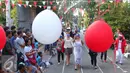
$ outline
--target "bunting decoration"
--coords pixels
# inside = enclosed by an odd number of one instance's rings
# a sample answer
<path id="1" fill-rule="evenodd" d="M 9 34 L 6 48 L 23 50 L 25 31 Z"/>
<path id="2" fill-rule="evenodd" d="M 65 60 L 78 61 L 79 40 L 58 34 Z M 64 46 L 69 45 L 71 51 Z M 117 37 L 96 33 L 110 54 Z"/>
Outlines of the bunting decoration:
<path id="1" fill-rule="evenodd" d="M 59 2 L 55 2 L 57 3 L 58 6 L 59 4 Z"/>
<path id="2" fill-rule="evenodd" d="M 25 9 L 27 6 L 25 3 L 24 5 Z"/>
<path id="3" fill-rule="evenodd" d="M 22 0 L 18 0 L 18 4 L 22 5 Z"/>
<path id="4" fill-rule="evenodd" d="M 72 8 L 73 13 L 75 10 L 75 8 Z"/>
<path id="5" fill-rule="evenodd" d="M 53 10 L 56 11 L 57 7 L 55 6 L 53 6 Z"/>
<path id="6" fill-rule="evenodd" d="M 90 4 L 91 0 L 88 0 L 88 4 Z"/>
<path id="7" fill-rule="evenodd" d="M 50 5 L 54 4 L 52 3 L 54 2 L 50 1 Z"/>
<path id="8" fill-rule="evenodd" d="M 47 10 L 48 8 L 50 11 L 51 7 L 52 6 L 47 6 Z"/>
<path id="9" fill-rule="evenodd" d="M 12 5 L 12 7 L 13 9 L 15 5 L 15 1 L 13 0 L 11 1 Z"/>
<path id="10" fill-rule="evenodd" d="M 5 7 L 7 5 L 8 1 L 9 0 L 5 0 Z"/>
<path id="11" fill-rule="evenodd" d="M 2 1 L 0 0 L 0 6 L 2 6 Z"/>
<path id="12" fill-rule="evenodd" d="M 32 6 L 33 5 L 29 5 L 30 9 Z"/>
<path id="13" fill-rule="evenodd" d="M 46 7 L 48 6 L 43 6 L 44 9 L 48 8 Z"/>
<path id="14" fill-rule="evenodd" d="M 44 1 L 42 1 L 42 2 L 44 6 L 46 2 Z"/>
<path id="15" fill-rule="evenodd" d="M 102 3 L 105 3 L 105 0 L 102 0 Z"/>
<path id="16" fill-rule="evenodd" d="M 51 6 L 52 6 L 53 11 L 54 10 L 56 10 L 58 8 L 56 7 L 58 5 L 61 4 L 59 3 L 63 1 L 50 1 L 48 0 L 42 1 L 38 0 L 40 1 L 34 0 L 36 1 L 24 0 L 10 0 L 11 2 L 11 7 L 14 8 L 17 4 L 19 7 L 24 6 L 26 9 L 27 6 L 32 7 L 32 6 L 46 9 L 49 4 Z M 4 2 L 5 6 L 8 2 L 8 0 L 0 0 L 0 8 L 3 4 Z M 67 10 L 66 3 L 67 0 L 64 0 L 63 4 L 64 8 L 63 10 L 66 11 Z M 122 0 L 114 0 L 115 2 L 115 4 L 117 4 Z M 87 3 L 90 4 L 92 0 L 86 0 Z M 108 0 L 100 0 L 101 1 L 100 2 L 104 3 Z M 71 4 L 75 4 L 75 2 L 74 1 L 70 1 Z M 97 3 L 99 2 L 99 0 L 93 0 Z M 73 11 L 76 9 L 72 8 L 70 9 Z M 127 2 L 128 1 L 124 0 L 123 2 Z M 55 4 L 57 5 L 55 6 L 54 6 L 51 5 Z M 31 4 L 29 3 L 33 3 L 33 5 Z M 43 4 L 38 3 L 40 2 Z M 130 3 L 129 1 L 128 3 Z M 56 3 L 54 3 L 54 2 L 55 2 Z M 39 4 L 39 5 L 38 6 L 38 4 Z"/>
<path id="17" fill-rule="evenodd" d="M 68 9 L 65 7 L 64 10 L 65 11 Z"/>
<path id="18" fill-rule="evenodd" d="M 35 7 L 37 7 L 37 1 L 35 1 L 33 2 Z"/>
<path id="19" fill-rule="evenodd" d="M 26 1 L 26 5 L 28 6 L 29 5 L 29 1 Z"/>
<path id="20" fill-rule="evenodd" d="M 43 8 L 41 7 L 43 6 L 39 5 L 40 8 Z"/>

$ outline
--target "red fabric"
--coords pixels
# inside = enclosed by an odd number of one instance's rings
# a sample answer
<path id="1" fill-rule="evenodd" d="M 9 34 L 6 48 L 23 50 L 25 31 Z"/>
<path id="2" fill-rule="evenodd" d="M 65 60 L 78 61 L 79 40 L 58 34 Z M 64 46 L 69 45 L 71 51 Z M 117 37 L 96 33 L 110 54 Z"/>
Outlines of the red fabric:
<path id="1" fill-rule="evenodd" d="M 6 35 L 4 30 L 0 25 L 0 50 L 3 49 L 6 43 Z"/>
<path id="2" fill-rule="evenodd" d="M 62 50 L 60 50 L 64 53 L 65 52 L 64 43 L 64 41 L 62 45 Z"/>
<path id="3" fill-rule="evenodd" d="M 35 55 L 33 55 L 33 58 L 29 58 L 28 56 L 29 61 L 32 65 L 36 65 L 37 62 L 36 61 Z"/>
<path id="4" fill-rule="evenodd" d="M 98 21 L 93 22 L 87 29 L 85 33 L 85 38 L 84 36 L 86 44 L 88 47 L 90 49 L 95 52 L 104 52 L 110 48 L 114 40 L 113 39 L 113 33 L 111 28 L 106 22 L 102 20 L 98 20 Z"/>
<path id="5" fill-rule="evenodd" d="M 122 49 L 121 47 L 122 50 L 122 53 L 125 53 L 125 48 L 127 44 L 125 39 L 123 39 L 123 41 L 121 45 Z M 115 41 L 115 49 L 118 50 L 119 39 L 117 38 Z"/>
<path id="6" fill-rule="evenodd" d="M 64 53 L 65 52 L 64 45 L 64 41 L 62 44 L 61 50 L 57 49 L 59 51 L 63 52 Z"/>
<path id="7" fill-rule="evenodd" d="M 33 50 L 35 47 L 33 43 L 32 46 Z"/>

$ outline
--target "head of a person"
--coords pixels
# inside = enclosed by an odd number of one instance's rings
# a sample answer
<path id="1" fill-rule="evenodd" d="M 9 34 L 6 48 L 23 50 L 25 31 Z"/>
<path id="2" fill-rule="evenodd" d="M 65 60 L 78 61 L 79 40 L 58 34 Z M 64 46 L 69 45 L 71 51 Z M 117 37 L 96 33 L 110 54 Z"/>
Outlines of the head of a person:
<path id="1" fill-rule="evenodd" d="M 42 57 L 42 52 L 38 52 L 38 56 Z"/>
<path id="2" fill-rule="evenodd" d="M 12 31 L 8 30 L 6 32 L 6 37 L 11 38 L 12 36 Z"/>
<path id="3" fill-rule="evenodd" d="M 18 66 L 18 70 L 23 72 L 26 71 L 25 65 L 23 64 L 19 64 Z"/>
<path id="4" fill-rule="evenodd" d="M 15 26 L 11 26 L 11 30 L 15 30 L 17 28 Z"/>
<path id="5" fill-rule="evenodd" d="M 17 33 L 19 37 L 23 37 L 23 32 L 20 30 L 19 29 Z"/>
<path id="6" fill-rule="evenodd" d="M 75 39 L 80 39 L 80 34 L 76 34 L 75 37 Z"/>
<path id="7" fill-rule="evenodd" d="M 26 39 L 25 42 L 25 44 L 26 46 L 30 46 L 31 44 L 31 40 L 30 39 Z"/>
<path id="8" fill-rule="evenodd" d="M 116 29 L 118 34 L 119 32 L 120 34 L 120 29 L 119 28 Z"/>
<path id="9" fill-rule="evenodd" d="M 18 36 L 16 31 L 12 31 L 12 36 L 14 36 L 16 38 Z"/>
<path id="10" fill-rule="evenodd" d="M 120 33 L 118 37 L 120 39 L 118 40 L 123 40 L 123 37 Z"/>
<path id="11" fill-rule="evenodd" d="M 62 40 L 63 38 L 63 36 L 60 36 L 59 40 Z"/>
<path id="12" fill-rule="evenodd" d="M 29 37 L 31 36 L 31 32 L 29 31 L 25 34 Z"/>
<path id="13" fill-rule="evenodd" d="M 5 32 L 10 28 L 6 26 L 5 25 L 4 30 Z"/>

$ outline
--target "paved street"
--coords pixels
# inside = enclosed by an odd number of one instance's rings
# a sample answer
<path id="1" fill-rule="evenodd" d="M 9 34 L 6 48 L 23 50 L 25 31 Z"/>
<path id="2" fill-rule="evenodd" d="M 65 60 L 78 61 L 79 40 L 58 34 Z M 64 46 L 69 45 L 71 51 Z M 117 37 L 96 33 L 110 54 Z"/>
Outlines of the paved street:
<path id="1" fill-rule="evenodd" d="M 113 59 L 114 55 L 112 50 L 109 50 L 108 52 L 108 56 L 107 63 L 102 62 L 100 59 L 100 54 L 98 54 L 98 69 L 94 70 L 96 69 L 93 69 L 90 63 L 90 58 L 88 52 L 88 50 L 85 45 L 83 49 L 83 54 L 82 59 L 83 57 L 82 63 L 82 67 L 81 71 L 75 71 L 74 68 L 74 57 L 75 56 L 71 55 L 71 64 L 68 66 L 65 65 L 65 62 L 62 62 L 59 66 L 57 62 L 57 58 L 56 56 L 51 58 L 51 60 L 54 64 L 54 65 L 49 67 L 49 69 L 44 73 L 130 73 L 130 59 L 125 59 L 124 61 L 124 65 L 122 65 L 122 66 L 118 64 L 118 65 L 114 63 L 113 64 Z"/>

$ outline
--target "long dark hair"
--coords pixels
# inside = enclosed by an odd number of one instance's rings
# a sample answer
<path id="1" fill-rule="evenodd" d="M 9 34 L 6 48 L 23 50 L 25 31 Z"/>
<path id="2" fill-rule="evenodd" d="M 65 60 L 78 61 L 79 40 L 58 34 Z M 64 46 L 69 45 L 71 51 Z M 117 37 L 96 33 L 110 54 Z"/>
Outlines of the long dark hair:
<path id="1" fill-rule="evenodd" d="M 25 40 L 25 44 L 27 47 L 28 45 L 29 47 L 28 42 L 32 40 L 29 39 L 27 39 Z"/>

